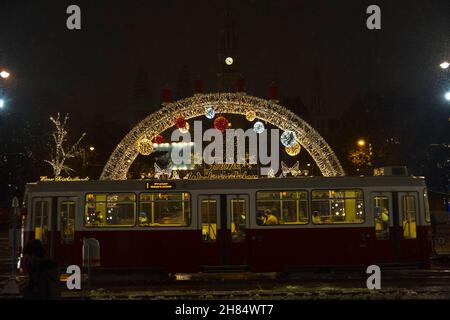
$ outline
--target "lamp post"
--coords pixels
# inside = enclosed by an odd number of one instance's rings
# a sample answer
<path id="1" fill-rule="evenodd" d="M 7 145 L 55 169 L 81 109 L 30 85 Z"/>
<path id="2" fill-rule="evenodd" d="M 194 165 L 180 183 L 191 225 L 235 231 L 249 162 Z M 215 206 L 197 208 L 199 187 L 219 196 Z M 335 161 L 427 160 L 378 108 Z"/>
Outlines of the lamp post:
<path id="1" fill-rule="evenodd" d="M 448 72 L 450 65 L 450 63 L 447 61 L 443 61 L 443 62 L 439 64 L 440 68 L 446 72 Z M 450 91 L 447 87 L 446 89 L 447 90 L 444 94 L 444 97 L 446 101 L 450 101 Z M 447 86 L 448 86 L 448 79 L 444 80 L 444 85 Z"/>
<path id="2" fill-rule="evenodd" d="M 5 105 L 6 102 L 4 96 L 4 90 L 2 85 L 0 82 L 0 109 L 3 109 Z M 12 75 L 6 69 L 0 68 L 0 78 L 5 80 L 9 78 Z"/>
<path id="3" fill-rule="evenodd" d="M 12 217 L 12 231 L 11 235 L 12 239 L 12 253 L 11 251 L 12 259 L 12 264 L 11 273 L 10 277 L 2 291 L 2 295 L 19 295 L 19 289 L 16 280 L 16 271 L 17 265 L 16 261 L 17 237 L 17 219 L 19 216 L 19 201 L 17 197 L 12 198 L 12 210 L 13 208 Z"/>

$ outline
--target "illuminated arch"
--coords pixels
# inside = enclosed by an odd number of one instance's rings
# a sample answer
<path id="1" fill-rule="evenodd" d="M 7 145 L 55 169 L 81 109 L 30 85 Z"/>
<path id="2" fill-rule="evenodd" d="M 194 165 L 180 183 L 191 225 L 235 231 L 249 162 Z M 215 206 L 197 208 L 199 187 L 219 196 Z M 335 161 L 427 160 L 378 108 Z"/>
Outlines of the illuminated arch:
<path id="1" fill-rule="evenodd" d="M 311 156 L 316 163 L 323 176 L 343 176 L 344 172 L 340 163 L 333 151 L 320 134 L 316 131 L 306 122 L 299 117 L 282 106 L 274 102 L 240 93 L 215 93 L 211 94 L 197 94 L 192 97 L 166 104 L 158 111 L 148 116 L 134 127 L 115 148 L 104 168 L 100 180 L 121 180 L 126 179 L 129 168 L 139 153 L 137 149 L 137 142 L 144 137 L 150 138 L 174 126 L 174 119 L 179 116 L 189 119 L 205 115 L 205 107 L 213 106 L 217 114 L 237 114 L 244 115 L 251 110 L 255 111 L 256 117 L 283 130 L 291 130 L 297 133 L 298 140 L 302 146 Z"/>

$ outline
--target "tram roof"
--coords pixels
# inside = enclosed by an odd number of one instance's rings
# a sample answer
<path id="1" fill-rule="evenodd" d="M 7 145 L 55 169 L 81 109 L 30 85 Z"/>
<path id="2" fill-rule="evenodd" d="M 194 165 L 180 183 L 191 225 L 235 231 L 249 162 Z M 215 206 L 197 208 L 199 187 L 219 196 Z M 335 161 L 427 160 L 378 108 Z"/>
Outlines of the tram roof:
<path id="1" fill-rule="evenodd" d="M 84 191 L 88 192 L 103 191 L 146 191 L 146 182 L 152 183 L 170 183 L 173 187 L 169 190 L 183 190 L 250 189 L 258 190 L 265 189 L 275 189 L 284 188 L 288 189 L 303 188 L 352 188 L 375 187 L 416 187 L 425 186 L 425 181 L 424 177 L 406 176 L 342 176 L 338 177 L 314 177 L 280 178 L 241 179 L 205 180 L 147 180 L 143 179 L 139 180 L 113 180 L 65 181 L 41 181 L 27 184 L 27 192 L 43 192 Z"/>

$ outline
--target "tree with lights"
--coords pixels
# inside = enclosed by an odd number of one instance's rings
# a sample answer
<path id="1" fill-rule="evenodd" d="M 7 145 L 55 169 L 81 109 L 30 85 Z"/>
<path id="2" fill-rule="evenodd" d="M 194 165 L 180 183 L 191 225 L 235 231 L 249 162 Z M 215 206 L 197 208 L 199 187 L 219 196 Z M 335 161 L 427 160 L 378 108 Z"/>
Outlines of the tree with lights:
<path id="1" fill-rule="evenodd" d="M 78 145 L 87 133 L 83 133 L 79 139 L 72 145 L 67 145 L 67 136 L 68 132 L 66 128 L 67 122 L 69 118 L 68 114 L 64 115 L 64 120 L 61 120 L 59 112 L 55 118 L 50 116 L 50 121 L 54 124 L 55 130 L 52 135 L 53 139 L 50 144 L 51 156 L 51 160 L 44 160 L 51 165 L 53 169 L 53 174 L 55 178 L 59 178 L 62 172 L 67 173 L 75 171 L 69 167 L 65 163 L 67 159 L 73 158 L 81 154 L 81 149 Z"/>
<path id="2" fill-rule="evenodd" d="M 361 139 L 361 140 L 358 141 L 358 148 L 350 151 L 348 157 L 348 158 L 351 162 L 357 169 L 357 171 L 361 170 L 364 167 L 368 167 L 372 166 L 373 151 L 372 146 L 370 143 L 366 145 L 365 141 Z"/>

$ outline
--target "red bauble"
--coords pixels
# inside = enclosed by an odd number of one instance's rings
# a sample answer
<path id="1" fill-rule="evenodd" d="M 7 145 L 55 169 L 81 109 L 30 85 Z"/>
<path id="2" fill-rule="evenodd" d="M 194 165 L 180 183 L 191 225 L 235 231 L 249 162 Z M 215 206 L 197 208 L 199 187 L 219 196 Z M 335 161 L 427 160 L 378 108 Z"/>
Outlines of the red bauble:
<path id="1" fill-rule="evenodd" d="M 177 117 L 175 121 L 175 126 L 176 124 L 177 128 L 185 128 L 186 124 L 187 123 L 185 118 L 183 117 Z"/>
<path id="2" fill-rule="evenodd" d="M 214 121 L 214 128 L 215 128 L 223 133 L 227 129 L 229 121 L 224 117 L 222 116 L 218 116 Z"/>
<path id="3" fill-rule="evenodd" d="M 160 144 L 161 144 L 165 141 L 164 140 L 163 136 L 162 136 L 158 134 L 159 135 L 156 135 L 153 139 L 153 143 Z"/>

